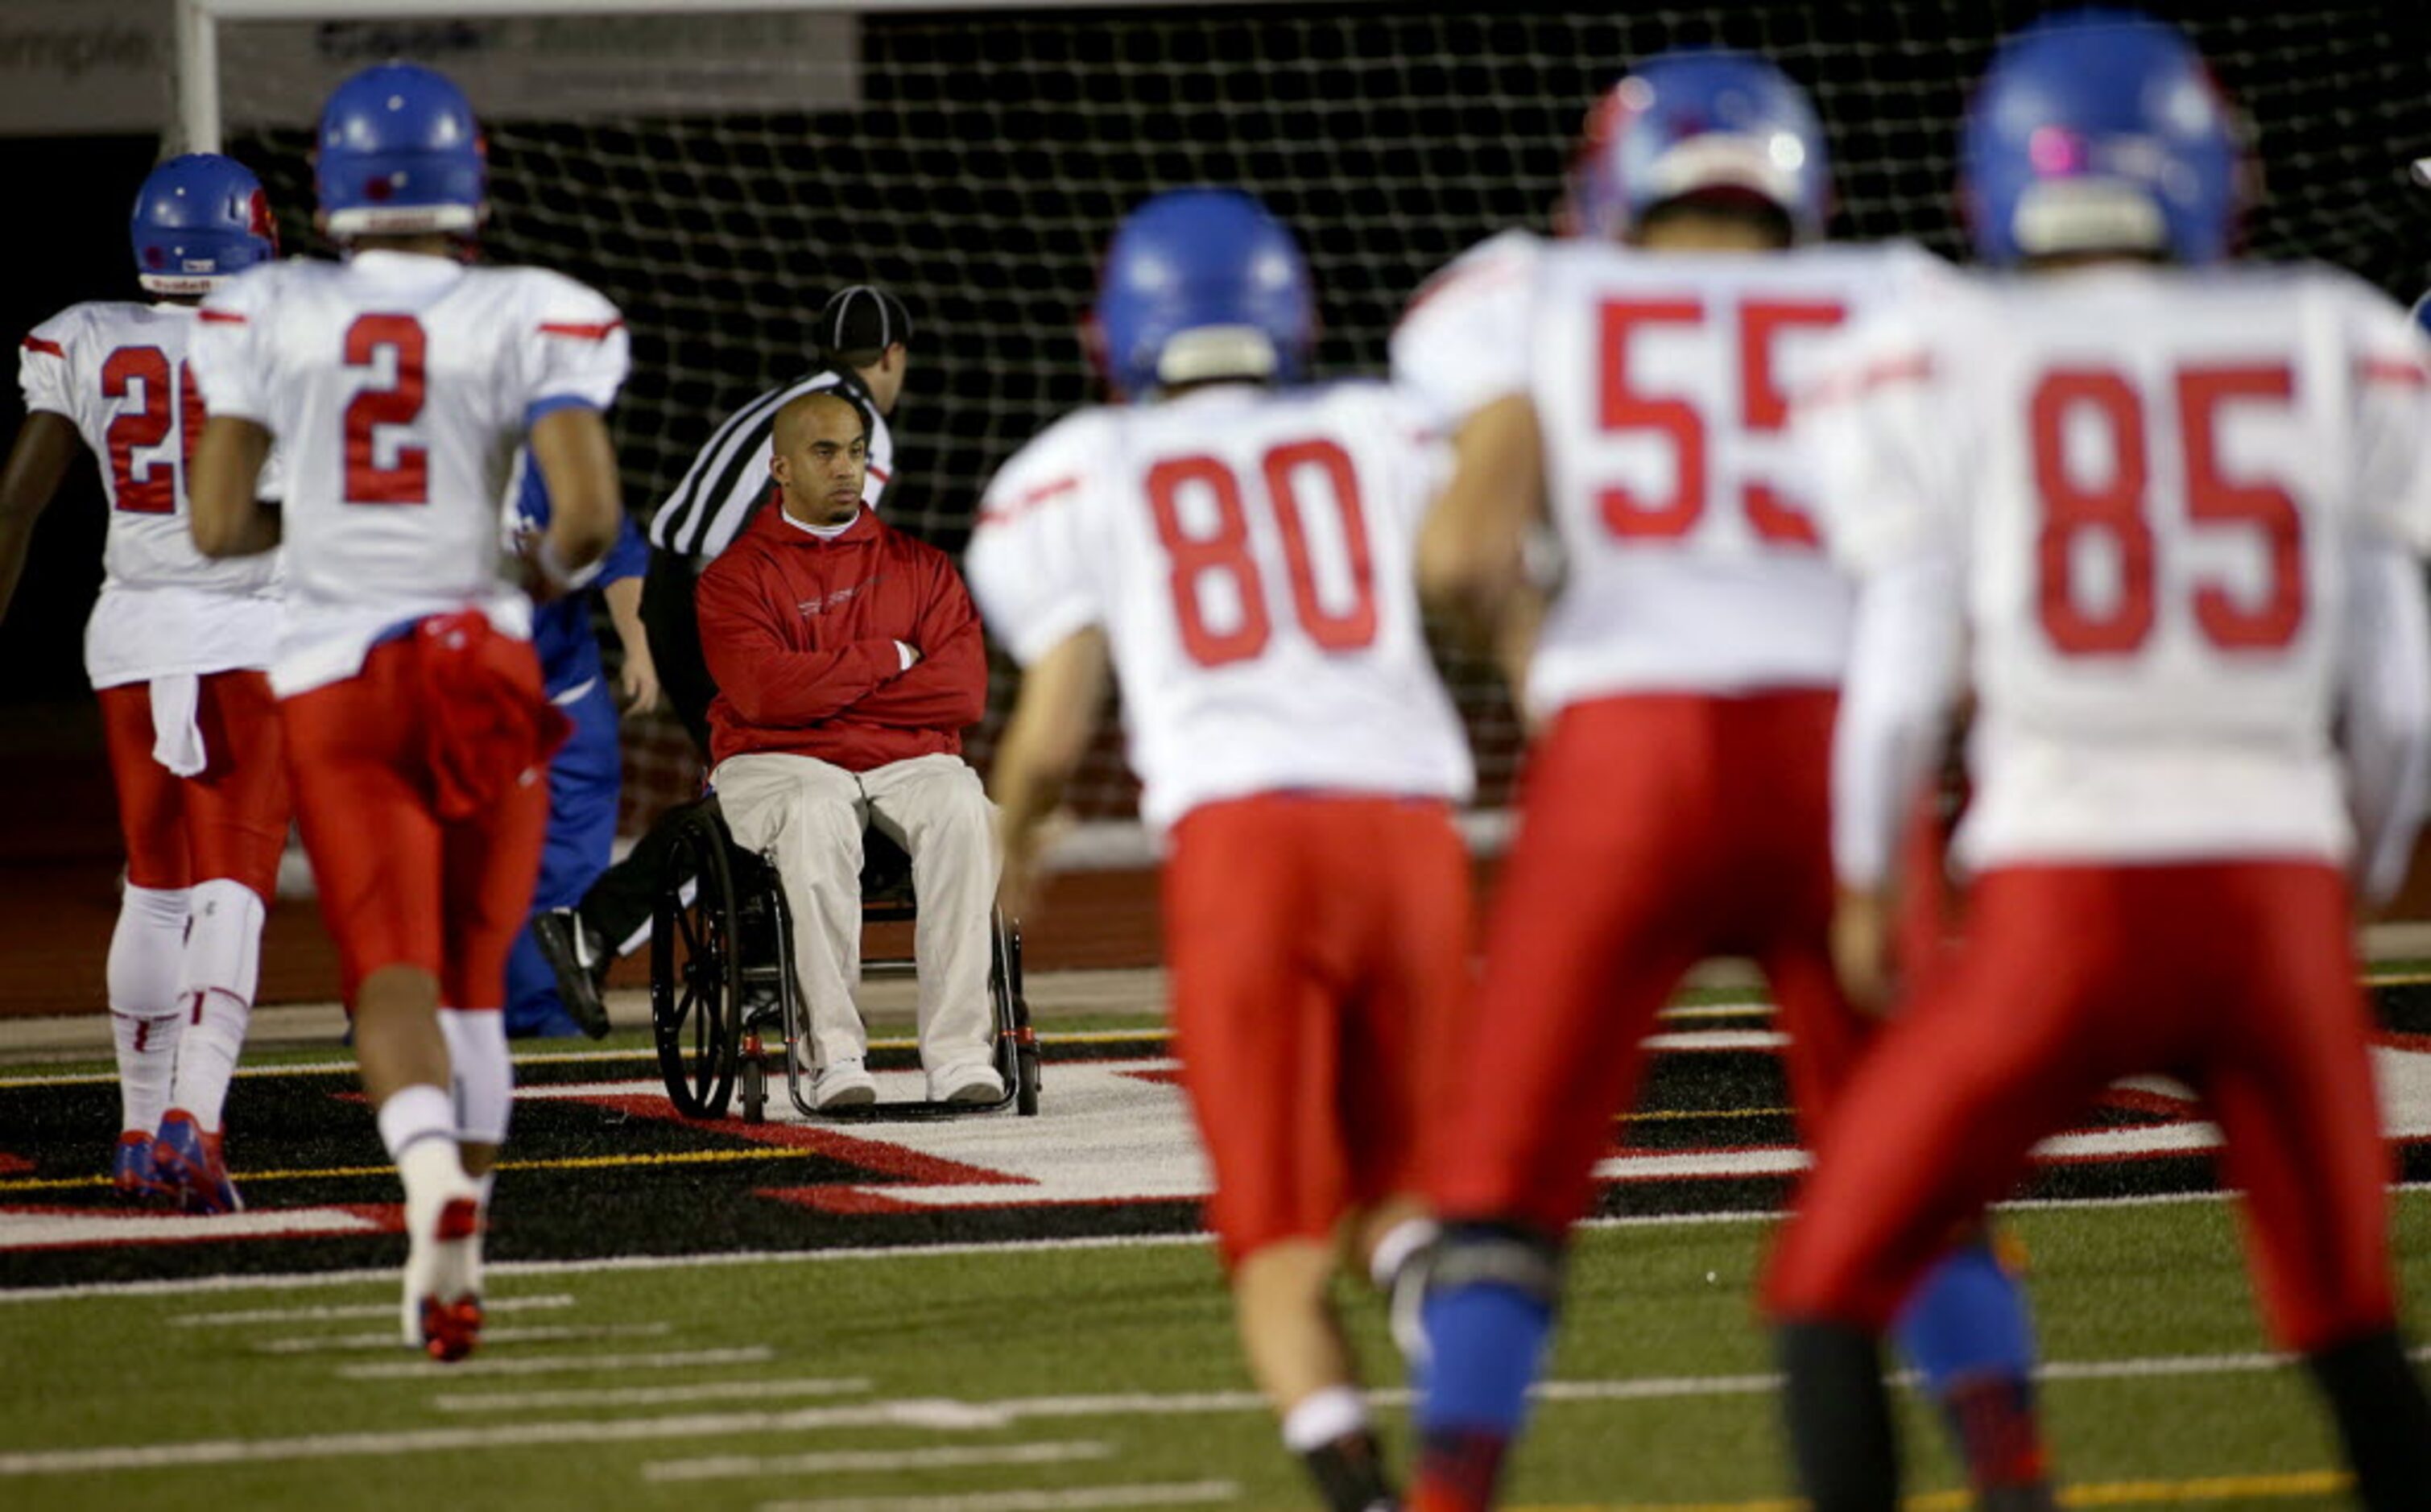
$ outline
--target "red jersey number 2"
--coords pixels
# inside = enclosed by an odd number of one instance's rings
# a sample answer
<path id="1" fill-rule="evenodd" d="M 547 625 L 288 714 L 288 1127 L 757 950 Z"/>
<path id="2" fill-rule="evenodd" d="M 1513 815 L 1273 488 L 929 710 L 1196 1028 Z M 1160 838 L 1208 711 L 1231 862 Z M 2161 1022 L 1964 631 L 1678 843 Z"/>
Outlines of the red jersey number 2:
<path id="1" fill-rule="evenodd" d="M 1199 455 L 1163 461 L 1150 469 L 1145 486 L 1171 567 L 1171 582 L 1183 649 L 1198 665 L 1214 667 L 1255 658 L 1268 644 L 1273 620 L 1252 547 L 1243 482 L 1223 460 Z M 1355 651 L 1373 643 L 1378 627 L 1369 544 L 1352 461 L 1339 445 L 1321 439 L 1280 444 L 1263 456 L 1259 478 L 1283 549 L 1294 614 L 1313 643 L 1327 652 Z M 1351 602 L 1335 610 L 1323 603 L 1303 506 L 1303 491 L 1324 493 L 1337 511 Z M 1214 512 L 1214 529 L 1196 534 L 1182 517 L 1181 500 L 1195 493 Z M 1210 577 L 1226 585 L 1220 596 L 1230 600 L 1229 628 L 1212 626 L 1205 593 Z"/>
<path id="2" fill-rule="evenodd" d="M 347 368 L 389 369 L 389 382 L 364 386 L 347 405 L 344 421 L 344 499 L 353 504 L 420 505 L 428 503 L 428 460 L 427 447 L 402 438 L 393 438 L 391 461 L 380 462 L 380 428 L 410 428 L 419 417 L 425 403 L 427 338 L 423 328 L 411 314 L 377 313 L 360 315 L 345 331 L 343 358 Z"/>

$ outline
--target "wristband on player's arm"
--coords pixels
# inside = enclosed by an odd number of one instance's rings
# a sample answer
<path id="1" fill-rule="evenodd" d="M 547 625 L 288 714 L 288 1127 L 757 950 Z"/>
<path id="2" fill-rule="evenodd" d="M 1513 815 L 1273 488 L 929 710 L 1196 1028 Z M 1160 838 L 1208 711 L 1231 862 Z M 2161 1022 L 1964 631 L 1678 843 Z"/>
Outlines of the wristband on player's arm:
<path id="1" fill-rule="evenodd" d="M 558 591 L 570 593 L 589 587 L 598 580 L 606 564 L 605 554 L 578 568 L 568 568 L 551 538 L 543 534 L 533 554 L 534 563 L 544 580 Z"/>

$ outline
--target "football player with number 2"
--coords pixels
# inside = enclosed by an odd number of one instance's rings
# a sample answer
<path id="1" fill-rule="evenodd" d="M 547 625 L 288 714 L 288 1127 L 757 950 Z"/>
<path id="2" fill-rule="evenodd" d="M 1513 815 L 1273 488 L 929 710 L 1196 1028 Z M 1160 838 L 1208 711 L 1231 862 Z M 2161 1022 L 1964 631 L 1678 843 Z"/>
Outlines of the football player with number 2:
<path id="1" fill-rule="evenodd" d="M 205 301 L 193 361 L 210 419 L 195 460 L 193 534 L 208 556 L 245 556 L 285 543 L 288 623 L 272 667 L 299 819 L 341 966 L 364 1086 L 405 1189 L 409 1247 L 401 1319 L 407 1341 L 444 1360 L 468 1353 L 481 1330 L 479 1256 L 491 1171 L 508 1127 L 512 1076 L 502 1026 L 505 960 L 531 902 L 546 819 L 545 761 L 566 727 L 545 697 L 530 638 L 531 605 L 501 553 L 500 507 L 516 445 L 527 443 L 552 497 L 553 518 L 532 555 L 537 575 L 559 592 L 587 580 L 621 521 L 615 462 L 603 418 L 628 370 L 628 342 L 618 311 L 588 287 L 544 270 L 468 265 L 486 206 L 485 154 L 475 117 L 454 83 L 425 67 L 387 63 L 356 73 L 330 95 L 320 123 L 316 169 L 321 223 L 345 259 L 279 262 L 229 281 Z M 286 460 L 284 510 L 257 507 L 254 479 L 274 438 Z"/>
<path id="2" fill-rule="evenodd" d="M 2421 1509 L 2431 1491 L 2431 1408 L 2399 1336 L 2387 1237 L 2390 1157 L 2381 1134 L 2352 936 L 2355 895 L 2385 899 L 2406 872 L 2431 747 L 2431 633 L 2417 555 L 2431 537 L 2431 356 L 2396 305 L 2351 277 L 2321 268 L 2230 264 L 2247 163 L 2238 123 L 2193 48 L 2173 29 L 2127 12 L 2048 19 L 2002 45 L 1967 117 L 1960 160 L 1971 234 L 1985 260 L 2012 273 L 1884 310 L 1833 356 L 1802 416 L 1831 550 L 1862 582 L 1834 767 L 1836 860 L 1844 896 L 1851 980 L 1869 981 L 1897 818 L 1925 780 L 1948 709 L 1971 691 L 1970 799 L 1953 850 L 1971 879 L 1959 953 L 1892 1023 L 1833 1110 L 1768 1274 L 1799 1480 L 1819 1512 L 1887 1512 L 1898 1504 L 1897 1454 L 1875 1341 L 1945 1235 L 2010 1190 L 2037 1140 L 2069 1126 L 2117 1078 L 2161 1071 L 2190 1084 L 2220 1128 L 2267 1326 L 2305 1366 L 2332 1409 L 2365 1507 Z"/>
<path id="3" fill-rule="evenodd" d="M 1411 1505 L 1437 1512 L 1490 1506 L 1561 1297 L 1566 1235 L 1593 1198 L 1593 1170 L 1635 1092 L 1645 1037 L 1685 970 L 1707 955 L 1749 957 L 1769 981 L 1802 1131 L 1810 1134 L 1854 1064 L 1869 1025 L 1838 990 L 1830 949 L 1829 750 L 1851 611 L 1848 588 L 1820 551 L 1788 431 L 1789 399 L 1836 329 L 1874 305 L 1949 273 L 1915 248 L 1820 244 L 1828 190 L 1823 134 L 1804 92 L 1769 63 L 1744 54 L 1685 51 L 1648 59 L 1596 108 L 1570 179 L 1565 240 L 1497 237 L 1422 290 L 1393 339 L 1394 373 L 1456 428 L 1456 471 L 1419 538 L 1420 588 L 1481 636 L 1509 647 L 1512 623 L 1534 627 L 1522 694 L 1534 731 L 1514 838 L 1488 920 L 1484 976 L 1449 1105 L 1430 1128 L 1426 1193 L 1445 1230 L 1398 1288 L 1413 1300 L 1420 1450 Z M 1980 1235 L 1950 1252 L 1910 1302 L 1901 1339 L 1950 1423 L 1980 1497 L 2005 1509 L 2048 1505 L 2030 1379 L 2032 1336 L 2017 1284 Z M 1560 581 L 1539 587 L 1525 545 L 1539 530 L 1559 542 Z"/>
<path id="4" fill-rule="evenodd" d="M 155 167 L 138 193 L 131 229 L 139 283 L 156 301 L 80 303 L 24 337 L 19 366 L 28 416 L 0 471 L 0 613 L 5 613 L 25 560 L 35 519 L 55 495 L 81 441 L 101 462 L 109 507 L 101 593 L 85 630 L 86 664 L 98 696 L 127 856 L 124 892 L 105 969 L 120 1077 L 123 1118 L 112 1175 L 120 1195 L 168 1198 L 193 1213 L 231 1213 L 242 1205 L 223 1158 L 222 1115 L 258 983 L 260 938 L 288 827 L 287 791 L 273 698 L 265 676 L 279 628 L 274 558 L 212 563 L 195 551 L 187 527 L 190 463 L 203 427 L 203 405 L 187 360 L 200 299 L 232 275 L 276 257 L 276 235 L 263 192 L 251 172 L 227 158 L 195 153 Z"/>
<path id="5" fill-rule="evenodd" d="M 973 590 L 995 631 L 1027 670 L 994 766 L 1008 888 L 1017 904 L 1036 875 L 1046 822 L 1087 745 L 1112 671 L 1121 689 L 1145 820 L 1165 836 L 1164 904 L 1177 1057 L 1215 1176 L 1210 1209 L 1251 1371 L 1333 1512 L 1379 1512 L 1396 1505 L 1329 1287 L 1341 1252 L 1387 1272 L 1427 1232 L 1410 1201 L 1414 1121 L 1431 1100 L 1419 1055 L 1440 1043 L 1467 975 L 1468 862 L 1450 812 L 1471 787 L 1466 741 L 1424 645 L 1411 576 L 1413 535 L 1442 461 L 1411 408 L 1380 384 L 1301 385 L 1315 317 L 1305 265 L 1290 234 L 1247 194 L 1187 189 L 1148 200 L 1120 227 L 1105 262 L 1095 324 L 1110 381 L 1132 404 L 1079 412 L 1030 443 L 991 482 L 966 563 Z"/>

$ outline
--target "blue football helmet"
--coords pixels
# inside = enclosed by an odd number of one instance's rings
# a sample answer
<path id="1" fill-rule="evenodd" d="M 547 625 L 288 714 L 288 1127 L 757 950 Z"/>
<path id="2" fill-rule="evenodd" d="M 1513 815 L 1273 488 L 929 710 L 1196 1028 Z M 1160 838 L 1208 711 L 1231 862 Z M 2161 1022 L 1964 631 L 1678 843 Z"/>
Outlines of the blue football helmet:
<path id="1" fill-rule="evenodd" d="M 325 227 L 332 237 L 475 231 L 486 211 L 486 145 L 464 93 L 444 75 L 418 65 L 392 61 L 363 69 L 338 85 L 324 108 L 317 136 L 316 187 Z"/>
<path id="2" fill-rule="evenodd" d="M 2217 260 L 2231 252 L 2247 195 L 2248 160 L 2242 125 L 2193 46 L 2174 28 L 2131 10 L 2085 10 L 2049 17 L 2015 34 L 1999 47 L 1965 119 L 1961 153 L 1962 198 L 1973 241 L 1986 261 L 2009 266 L 2027 257 L 2082 252 L 2155 252 L 2189 264 Z"/>
<path id="3" fill-rule="evenodd" d="M 1292 234 L 1252 196 L 1233 189 L 1196 188 L 1160 193 L 1135 209 L 1119 226 L 1107 253 L 1092 321 L 1096 349 L 1110 380 L 1126 396 L 1138 397 L 1161 387 L 1219 378 L 1269 378 L 1289 383 L 1300 377 L 1315 333 L 1315 305 L 1307 265 Z"/>
<path id="4" fill-rule="evenodd" d="M 1772 64 L 1752 55 L 1718 50 L 1683 50 L 1651 58 L 1606 92 L 1592 109 L 1570 173 L 1564 227 L 1574 234 L 1608 239 L 1627 236 L 1654 207 L 1691 196 L 1752 197 L 1781 210 L 1800 241 L 1821 235 L 1831 207 L 1828 156 L 1820 122 L 1805 92 Z"/>
<path id="5" fill-rule="evenodd" d="M 229 158 L 213 154 L 188 154 L 161 163 L 149 174 L 138 193 L 130 222 L 133 254 L 142 288 L 165 295 L 198 295 L 209 293 L 223 277 L 277 256 L 276 229 L 262 186 L 250 171 Z"/>

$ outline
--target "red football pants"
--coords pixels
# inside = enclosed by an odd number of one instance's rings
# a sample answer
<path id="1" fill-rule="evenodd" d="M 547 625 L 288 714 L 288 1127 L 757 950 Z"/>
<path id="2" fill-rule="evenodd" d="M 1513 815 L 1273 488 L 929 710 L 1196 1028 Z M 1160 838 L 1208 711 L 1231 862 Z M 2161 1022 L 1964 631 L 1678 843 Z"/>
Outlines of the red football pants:
<path id="1" fill-rule="evenodd" d="M 1434 1071 L 1418 1057 L 1442 1043 L 1467 988 L 1470 933 L 1468 856 L 1443 803 L 1384 798 L 1267 795 L 1198 807 L 1175 826 L 1164 875 L 1164 916 L 1177 1054 L 1215 1180 L 1207 1216 L 1227 1266 L 1280 1239 L 1330 1237 L 1344 1216 L 1415 1186 L 1414 1132 Z"/>
<path id="2" fill-rule="evenodd" d="M 1605 698 L 1565 709 L 1533 749 L 1523 780 L 1519 825 L 1491 908 L 1483 988 L 1460 1038 L 1465 1063 L 1448 1087 L 1449 1108 L 1430 1131 L 1427 1196 L 1450 1219 L 1517 1218 L 1557 1235 L 1587 1208 L 1595 1162 L 1610 1148 L 1615 1117 L 1631 1103 L 1642 1067 L 1641 1042 L 1688 967 L 1710 955 L 1746 955 L 1767 974 L 1789 1044 L 1786 1055 L 1793 1095 L 1808 1118 L 1849 1072 L 1866 1032 L 1840 994 L 1828 951 L 1835 890 L 1829 857 L 1828 772 L 1835 694 L 1803 689 L 1742 697 L 1649 695 Z"/>
<path id="3" fill-rule="evenodd" d="M 100 689 L 98 696 L 118 798 L 129 884 L 170 891 L 214 880 L 232 880 L 251 889 L 267 904 L 274 897 L 278 862 L 287 836 L 289 801 L 277 703 L 260 671 L 230 670 L 200 677 L 196 714 L 208 765 L 193 778 L 178 778 L 154 759 L 155 733 L 149 684 L 141 682 Z"/>
<path id="4" fill-rule="evenodd" d="M 1882 1327 L 1955 1228 L 2011 1189 L 2037 1139 L 2068 1126 L 2118 1077 L 2167 1072 L 2195 1086 L 2225 1134 L 2224 1178 L 2243 1192 L 2247 1247 L 2270 1326 L 2286 1348 L 2305 1352 L 2391 1325 L 2395 1308 L 2386 1247 L 2389 1153 L 2380 1134 L 2367 1048 L 2368 1016 L 2352 959 L 2348 893 L 2340 876 L 2323 864 L 2254 862 L 2114 866 L 2017 866 L 1987 873 L 1972 891 L 1966 941 L 1943 978 L 1890 1027 L 1853 1081 L 1819 1143 L 1819 1161 L 1770 1265 L 1766 1302 L 1776 1316 Z"/>
<path id="5" fill-rule="evenodd" d="M 504 1004 L 506 957 L 530 909 L 544 846 L 549 800 L 545 767 L 535 766 L 461 819 L 441 817 L 441 794 L 450 779 L 433 768 L 431 730 L 450 718 L 419 659 L 435 653 L 424 637 L 411 635 L 377 646 L 353 678 L 290 697 L 281 704 L 297 815 L 327 928 L 339 946 L 344 1000 L 351 1008 L 363 977 L 384 966 L 405 964 L 439 977 L 443 1006 L 496 1010 Z M 480 664 L 468 670 L 526 691 L 536 709 L 546 710 L 536 659 L 528 644 L 497 636 L 483 646 Z"/>

